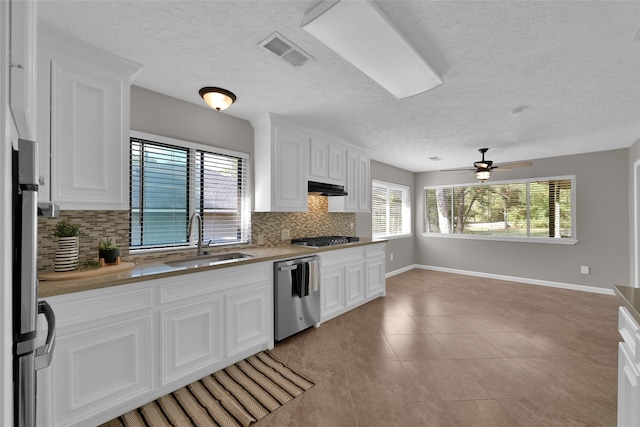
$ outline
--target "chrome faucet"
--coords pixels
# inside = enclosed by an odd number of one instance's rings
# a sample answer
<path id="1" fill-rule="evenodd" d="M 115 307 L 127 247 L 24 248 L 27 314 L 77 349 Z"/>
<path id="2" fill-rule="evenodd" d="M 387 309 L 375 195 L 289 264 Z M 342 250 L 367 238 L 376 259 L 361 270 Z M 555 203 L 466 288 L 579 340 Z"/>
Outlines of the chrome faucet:
<path id="1" fill-rule="evenodd" d="M 198 218 L 198 243 L 197 256 L 200 256 L 204 254 L 203 247 L 203 222 L 202 217 L 197 213 L 191 214 L 188 224 L 188 228 L 187 232 L 190 237 L 192 232 L 192 227 L 194 218 Z M 206 245 L 208 247 L 212 241 L 210 239 Z"/>

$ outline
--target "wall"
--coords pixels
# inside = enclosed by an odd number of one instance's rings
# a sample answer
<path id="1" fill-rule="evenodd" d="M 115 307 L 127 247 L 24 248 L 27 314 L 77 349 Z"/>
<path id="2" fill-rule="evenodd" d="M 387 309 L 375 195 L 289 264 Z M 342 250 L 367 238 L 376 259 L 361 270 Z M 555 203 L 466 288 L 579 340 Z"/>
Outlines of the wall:
<path id="1" fill-rule="evenodd" d="M 253 129 L 249 122 L 213 110 L 203 105 L 202 107 L 132 85 L 131 96 L 131 127 L 136 130 L 243 152 L 253 153 Z M 38 271 L 52 271 L 57 243 L 52 234 L 55 224 L 61 220 L 66 220 L 80 225 L 84 235 L 80 239 L 80 261 L 97 260 L 98 255 L 96 247 L 102 237 L 114 237 L 121 250 L 121 259 L 129 261 L 144 261 L 173 254 L 187 255 L 182 251 L 168 251 L 160 253 L 128 254 L 129 216 L 128 211 L 63 211 L 58 219 L 39 218 L 38 233 Z M 307 237 L 321 235 L 355 235 L 357 222 L 355 213 L 329 213 L 325 197 L 309 196 L 309 213 L 252 213 L 252 246 L 257 246 L 257 237 L 262 234 L 265 246 L 285 244 L 290 240 L 282 241 L 280 233 L 281 229 L 288 229 L 292 238 Z M 220 250 L 234 249 L 247 246 L 225 246 Z"/>
<path id="2" fill-rule="evenodd" d="M 415 237 L 416 232 L 415 227 L 412 231 L 412 236 L 388 240 L 386 247 L 386 272 L 392 272 L 415 264 Z M 415 174 L 411 172 L 372 160 L 371 163 L 371 178 L 374 179 L 409 186 L 411 189 L 410 193 L 412 196 L 411 205 L 413 211 L 416 204 L 416 199 L 413 195 L 415 186 Z M 365 214 L 357 214 L 357 235 L 362 236 L 371 237 L 372 229 L 372 222 L 370 212 Z M 393 254 L 393 260 L 389 259 L 391 254 Z"/>
<path id="3" fill-rule="evenodd" d="M 12 195 L 11 158 L 10 120 L 9 99 L 9 2 L 0 2 L 0 234 L 2 238 L 0 244 L 0 425 L 5 426 L 13 425 L 13 402 L 12 353 L 13 349 L 12 338 L 12 291 L 11 287 L 12 279 L 12 264 L 13 258 L 11 232 L 12 234 Z"/>
<path id="4" fill-rule="evenodd" d="M 629 181 L 628 179 L 629 189 L 628 195 L 629 203 L 629 256 L 630 278 L 630 285 L 635 286 L 640 285 L 640 279 L 636 270 L 640 266 L 636 266 L 638 256 L 636 249 L 636 237 L 638 232 L 636 228 L 636 215 L 640 216 L 640 211 L 636 214 L 635 204 L 636 202 L 636 192 L 640 193 L 640 141 L 639 139 L 630 147 L 628 156 L 629 162 Z M 634 174 L 636 161 L 639 163 L 639 168 L 637 178 Z M 640 196 L 638 202 L 640 204 Z M 636 178 L 638 181 L 636 184 Z"/>
<path id="5" fill-rule="evenodd" d="M 472 182 L 474 175 L 459 175 L 454 173 L 428 172 L 416 174 L 416 211 L 415 224 L 418 231 L 416 259 L 418 263 L 432 266 L 563 283 L 605 288 L 611 288 L 614 284 L 630 284 L 629 264 L 628 149 L 621 149 L 601 152 L 533 160 L 533 166 L 517 169 L 502 174 L 494 173 L 492 179 L 499 180 L 567 175 L 576 175 L 576 235 L 579 242 L 574 245 L 563 245 L 426 237 L 421 234 L 424 211 L 422 204 L 422 193 L 425 186 Z M 580 275 L 580 265 L 590 265 L 591 275 Z"/>
<path id="6" fill-rule="evenodd" d="M 131 112 L 130 123 L 131 129 L 208 145 L 253 154 L 253 128 L 249 122 L 211 109 L 203 103 L 203 107 L 136 86 L 131 86 Z"/>
<path id="7" fill-rule="evenodd" d="M 162 258 L 173 255 L 180 256 L 189 255 L 183 250 L 171 250 L 139 254 L 130 254 L 128 249 L 129 233 L 129 211 L 62 211 L 58 219 L 39 218 L 38 229 L 38 271 L 53 271 L 57 240 L 52 234 L 55 226 L 59 221 L 64 220 L 80 225 L 83 234 L 80 238 L 79 259 L 80 263 L 98 260 L 97 246 L 101 238 L 112 237 L 121 250 L 121 260 L 139 262 Z M 321 235 L 355 235 L 355 213 L 328 213 L 327 197 L 309 196 L 309 211 L 305 213 L 252 213 L 252 242 L 248 245 L 233 245 L 218 247 L 218 251 L 237 250 L 248 246 L 258 247 L 257 241 L 259 234 L 265 238 L 262 247 L 288 244 L 290 239 L 282 241 L 280 231 L 285 228 L 289 230 L 291 238 L 311 237 Z M 190 251 L 195 255 L 195 248 Z"/>

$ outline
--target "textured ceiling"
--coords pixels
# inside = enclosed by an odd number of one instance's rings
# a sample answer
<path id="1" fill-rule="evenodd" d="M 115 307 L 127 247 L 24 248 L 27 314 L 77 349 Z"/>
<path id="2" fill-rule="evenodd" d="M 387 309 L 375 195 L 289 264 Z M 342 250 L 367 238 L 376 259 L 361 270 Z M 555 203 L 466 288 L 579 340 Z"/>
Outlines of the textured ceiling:
<path id="1" fill-rule="evenodd" d="M 302 16 L 319 2 L 315 1 L 92 1 L 39 1 L 39 19 L 94 46 L 145 65 L 133 84 L 204 106 L 197 90 L 204 86 L 221 86 L 234 92 L 239 100 L 223 113 L 249 120 L 268 111 L 373 150 L 373 159 L 415 172 L 467 166 L 479 158 L 478 148 L 491 147 L 487 157 L 498 163 L 628 147 L 640 138 L 640 42 L 631 43 L 640 20 L 640 2 L 634 1 L 377 1 L 380 7 L 445 81 L 442 86 L 400 101 L 300 28 Z M 271 53 L 257 48 L 257 44 L 276 30 L 316 58 L 300 68 L 294 68 Z M 512 110 L 525 107 L 521 115 L 512 116 Z M 428 159 L 433 155 L 443 158 L 438 163 Z"/>

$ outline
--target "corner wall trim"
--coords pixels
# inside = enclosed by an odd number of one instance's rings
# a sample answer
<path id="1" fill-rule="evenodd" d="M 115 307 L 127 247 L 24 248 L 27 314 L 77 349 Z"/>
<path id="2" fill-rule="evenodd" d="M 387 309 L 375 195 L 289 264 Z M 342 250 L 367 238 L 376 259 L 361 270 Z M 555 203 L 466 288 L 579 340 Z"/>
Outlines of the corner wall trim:
<path id="1" fill-rule="evenodd" d="M 472 271 L 433 266 L 417 264 L 410 265 L 401 269 L 386 273 L 385 277 L 388 278 L 415 268 L 442 272 L 494 279 L 536 285 L 588 292 L 609 295 L 615 295 L 613 289 L 609 289 L 596 287 L 558 282 L 504 275 Z"/>

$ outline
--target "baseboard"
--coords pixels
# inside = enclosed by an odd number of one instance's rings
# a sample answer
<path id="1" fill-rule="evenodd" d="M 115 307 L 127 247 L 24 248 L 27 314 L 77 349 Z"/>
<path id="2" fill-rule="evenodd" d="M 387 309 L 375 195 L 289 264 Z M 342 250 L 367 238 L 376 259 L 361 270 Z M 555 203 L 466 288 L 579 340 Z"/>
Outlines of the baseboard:
<path id="1" fill-rule="evenodd" d="M 420 268 L 421 267 L 417 264 L 413 264 L 390 272 L 385 273 L 385 278 L 387 278 L 406 272 L 416 268 Z"/>
<path id="2" fill-rule="evenodd" d="M 495 274 L 457 269 L 442 267 L 417 264 L 412 265 L 387 273 L 384 277 L 388 278 L 415 268 L 457 274 L 501 280 L 522 283 L 545 286 L 573 290 L 609 295 L 615 295 L 613 289 L 600 288 L 581 285 L 550 281 L 528 278 Z"/>

